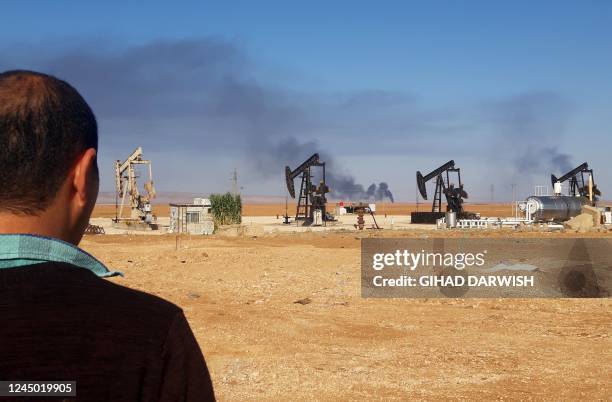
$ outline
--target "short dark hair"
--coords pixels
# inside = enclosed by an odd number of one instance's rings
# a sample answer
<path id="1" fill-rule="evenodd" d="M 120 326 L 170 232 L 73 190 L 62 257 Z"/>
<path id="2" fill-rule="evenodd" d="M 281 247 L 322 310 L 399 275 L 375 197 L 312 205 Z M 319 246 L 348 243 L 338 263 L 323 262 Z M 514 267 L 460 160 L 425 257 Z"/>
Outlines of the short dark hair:
<path id="1" fill-rule="evenodd" d="M 16 70 L 0 73 L 0 211 L 6 211 L 17 214 L 34 215 L 45 210 L 54 198 L 75 161 L 87 148 L 98 148 L 98 136 L 96 119 L 89 106 L 76 89 L 66 82 L 49 75 L 30 71 Z"/>

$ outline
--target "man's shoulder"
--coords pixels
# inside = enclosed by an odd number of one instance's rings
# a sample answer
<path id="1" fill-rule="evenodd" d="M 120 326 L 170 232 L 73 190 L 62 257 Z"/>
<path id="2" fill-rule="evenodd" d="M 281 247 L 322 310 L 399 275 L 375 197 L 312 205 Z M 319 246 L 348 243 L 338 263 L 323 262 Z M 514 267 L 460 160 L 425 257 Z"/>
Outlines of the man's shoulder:
<path id="1" fill-rule="evenodd" d="M 73 306 L 72 310 L 77 309 L 93 313 L 98 312 L 105 316 L 122 317 L 126 319 L 146 317 L 149 323 L 159 323 L 172 321 L 182 310 L 173 303 L 155 295 L 134 289 L 115 283 L 116 279 L 100 278 L 89 270 L 65 263 L 49 262 L 26 267 L 4 270 L 0 270 L 0 274 L 6 282 L 6 275 L 13 276 L 11 288 L 22 287 L 14 296 L 27 298 L 29 293 L 45 294 L 47 307 L 53 304 Z"/>
<path id="2" fill-rule="evenodd" d="M 150 293 L 131 288 L 115 282 L 115 279 L 94 277 L 91 281 L 93 286 L 99 289 L 99 292 L 106 294 L 108 297 L 107 302 L 107 306 L 114 305 L 122 309 L 131 308 L 145 308 L 153 311 L 158 314 L 165 313 L 173 316 L 182 312 L 182 309 L 173 303 L 163 298 Z"/>

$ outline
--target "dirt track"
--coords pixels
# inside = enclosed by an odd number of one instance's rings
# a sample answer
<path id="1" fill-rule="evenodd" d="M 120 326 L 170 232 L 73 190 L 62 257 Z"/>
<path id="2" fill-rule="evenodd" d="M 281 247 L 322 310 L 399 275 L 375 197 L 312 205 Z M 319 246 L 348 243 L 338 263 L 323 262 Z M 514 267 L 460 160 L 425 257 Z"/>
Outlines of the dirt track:
<path id="1" fill-rule="evenodd" d="M 174 236 L 88 236 L 81 245 L 111 267 L 125 272 L 126 278 L 110 279 L 124 285 L 156 294 L 172 301 L 184 309 L 208 361 L 218 397 L 222 400 L 266 399 L 270 400 L 409 399 L 467 399 L 606 400 L 612 393 L 612 344 L 610 337 L 612 318 L 610 299 L 484 300 L 479 299 L 377 300 L 360 298 L 359 243 L 354 234 L 308 234 L 279 236 L 223 238 L 182 238 L 179 243 Z M 420 235 L 415 232 L 401 234 L 407 236 Z M 294 303 L 305 299 L 306 304 Z"/>

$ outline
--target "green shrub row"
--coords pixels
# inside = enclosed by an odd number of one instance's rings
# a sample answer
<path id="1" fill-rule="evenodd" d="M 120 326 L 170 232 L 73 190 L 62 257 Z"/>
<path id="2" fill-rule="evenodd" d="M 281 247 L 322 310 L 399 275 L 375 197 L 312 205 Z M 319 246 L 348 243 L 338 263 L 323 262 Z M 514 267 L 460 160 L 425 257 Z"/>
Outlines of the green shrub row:
<path id="1" fill-rule="evenodd" d="M 241 218 L 242 204 L 240 195 L 234 195 L 229 192 L 222 194 L 210 194 L 211 210 L 214 222 L 216 227 L 229 224 L 237 224 L 241 223 Z"/>

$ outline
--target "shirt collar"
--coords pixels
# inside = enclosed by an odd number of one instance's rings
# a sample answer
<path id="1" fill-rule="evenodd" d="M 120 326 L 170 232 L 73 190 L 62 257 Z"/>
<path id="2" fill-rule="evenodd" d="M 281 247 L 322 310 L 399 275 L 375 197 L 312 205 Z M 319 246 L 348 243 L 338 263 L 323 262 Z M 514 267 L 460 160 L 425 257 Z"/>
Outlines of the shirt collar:
<path id="1" fill-rule="evenodd" d="M 83 250 L 71 244 L 58 239 L 36 235 L 28 234 L 0 234 L 0 269 L 7 268 L 11 268 L 48 262 L 52 262 L 67 263 L 81 268 L 88 269 L 100 277 L 109 277 L 118 275 L 123 276 L 123 273 L 116 271 L 109 271 L 107 267 L 94 257 Z"/>

